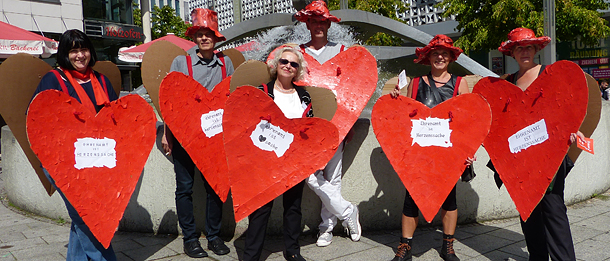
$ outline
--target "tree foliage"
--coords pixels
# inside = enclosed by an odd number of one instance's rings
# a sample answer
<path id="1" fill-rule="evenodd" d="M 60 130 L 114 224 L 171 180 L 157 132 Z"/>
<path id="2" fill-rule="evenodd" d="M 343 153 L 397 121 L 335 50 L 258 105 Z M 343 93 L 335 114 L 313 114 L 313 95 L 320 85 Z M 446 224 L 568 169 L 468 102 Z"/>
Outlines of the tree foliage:
<path id="1" fill-rule="evenodd" d="M 407 10 L 407 6 L 400 0 L 352 0 L 348 2 L 348 8 L 353 9 L 371 12 L 380 15 L 405 23 L 406 22 L 398 18 L 396 14 L 404 12 Z M 365 41 L 365 44 L 369 45 L 384 46 L 398 46 L 402 44 L 403 40 L 399 37 L 398 37 L 383 33 L 377 33 Z M 328 6 L 330 10 L 337 10 L 340 6 L 340 0 L 329 0 Z"/>
<path id="2" fill-rule="evenodd" d="M 444 0 L 438 6 L 445 9 L 443 16 L 455 15 L 455 20 L 459 23 L 456 29 L 463 33 L 455 44 L 466 51 L 473 50 L 488 50 L 497 48 L 513 28 L 524 27 L 532 29 L 538 36 L 543 35 L 544 29 L 544 21 L 543 0 Z M 556 10 L 556 41 L 571 41 L 580 36 L 582 41 L 586 44 L 593 45 L 600 39 L 608 37 L 610 33 L 610 28 L 597 10 L 609 9 L 610 5 L 602 0 L 555 0 Z"/>
<path id="3" fill-rule="evenodd" d="M 152 40 L 165 36 L 169 33 L 172 33 L 182 38 L 190 40 L 185 34 L 186 30 L 190 25 L 184 22 L 176 13 L 174 9 L 170 6 L 165 5 L 161 8 L 154 6 L 151 15 L 151 28 Z M 133 13 L 134 21 L 134 25 L 138 26 L 142 26 L 142 13 L 137 4 L 134 3 Z"/>
<path id="4" fill-rule="evenodd" d="M 164 36 L 169 33 L 173 33 L 177 36 L 188 39 L 185 35 L 185 33 L 189 25 L 184 22 L 171 6 L 166 5 L 161 8 L 155 5 L 151 14 L 151 29 L 152 39 L 156 39 Z"/>
<path id="5" fill-rule="evenodd" d="M 134 2 L 133 4 L 132 2 L 133 9 L 133 13 L 134 25 L 141 27 L 142 27 L 142 15 L 141 8 L 140 10 L 138 4 Z"/>

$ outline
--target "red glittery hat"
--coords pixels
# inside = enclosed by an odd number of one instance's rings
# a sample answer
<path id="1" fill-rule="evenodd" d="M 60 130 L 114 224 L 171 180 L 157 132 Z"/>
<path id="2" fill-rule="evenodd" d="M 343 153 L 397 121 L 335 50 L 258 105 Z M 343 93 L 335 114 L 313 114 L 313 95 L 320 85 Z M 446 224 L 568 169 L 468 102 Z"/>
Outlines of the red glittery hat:
<path id="1" fill-rule="evenodd" d="M 340 19 L 330 14 L 329 9 L 324 1 L 314 1 L 308 5 L 303 9 L 299 11 L 295 14 L 295 18 L 299 21 L 303 22 L 307 22 L 310 18 L 316 16 L 324 18 L 333 22 L 340 22 Z"/>
<path id="2" fill-rule="evenodd" d="M 510 56 L 513 49 L 516 45 L 524 46 L 525 45 L 534 45 L 538 46 L 538 50 L 543 49 L 551 40 L 551 38 L 547 36 L 536 37 L 534 32 L 530 29 L 526 28 L 516 28 L 511 31 L 508 35 L 508 40 L 502 43 L 498 50 L 504 54 Z"/>
<path id="3" fill-rule="evenodd" d="M 200 8 L 196 8 L 191 12 L 191 16 L 192 26 L 188 28 L 186 32 L 186 36 L 192 37 L 200 28 L 207 28 L 213 31 L 216 37 L 221 41 L 225 41 L 226 39 L 218 30 L 218 24 L 217 13 L 212 10 Z"/>
<path id="4" fill-rule="evenodd" d="M 430 63 L 429 56 L 429 52 L 440 47 L 448 49 L 453 55 L 453 58 L 456 59 L 464 51 L 458 47 L 453 46 L 453 40 L 449 37 L 445 35 L 439 34 L 434 37 L 429 43 L 428 45 L 422 48 L 416 48 L 416 54 L 418 58 L 413 61 L 420 64 L 429 65 Z"/>

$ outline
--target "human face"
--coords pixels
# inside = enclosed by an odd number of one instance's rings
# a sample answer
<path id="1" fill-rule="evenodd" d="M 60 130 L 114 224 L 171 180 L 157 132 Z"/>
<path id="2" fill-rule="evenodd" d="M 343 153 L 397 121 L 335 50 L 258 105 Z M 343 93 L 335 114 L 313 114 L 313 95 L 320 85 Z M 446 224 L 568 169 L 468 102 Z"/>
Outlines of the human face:
<path id="1" fill-rule="evenodd" d="M 90 50 L 87 48 L 74 48 L 69 51 L 68 57 L 71 64 L 74 68 L 76 70 L 79 72 L 83 73 L 86 71 L 91 58 Z"/>
<path id="2" fill-rule="evenodd" d="M 279 59 L 281 60 L 283 59 L 288 61 L 288 63 L 284 64 L 278 61 L 277 76 L 278 78 L 283 79 L 289 79 L 292 81 L 297 74 L 297 70 L 299 69 L 294 67 L 290 64 L 295 63 L 300 64 L 297 55 L 291 52 L 283 52 Z"/>
<path id="3" fill-rule="evenodd" d="M 526 45 L 522 46 L 517 46 L 513 49 L 512 54 L 514 58 L 520 66 L 521 67 L 524 65 L 531 64 L 529 63 L 534 63 L 534 57 L 537 51 L 538 51 L 536 46 L 534 45 Z"/>
<path id="4" fill-rule="evenodd" d="M 449 63 L 452 62 L 452 57 L 449 49 L 444 48 L 440 47 L 434 49 L 430 51 L 429 57 L 430 63 L 432 67 L 438 70 L 447 70 Z"/>
<path id="5" fill-rule="evenodd" d="M 213 51 L 217 39 L 214 32 L 211 29 L 202 27 L 192 36 L 193 40 L 198 46 L 199 50 L 204 52 L 209 51 Z"/>
<path id="6" fill-rule="evenodd" d="M 312 17 L 307 21 L 306 26 L 307 24 L 307 29 L 310 30 L 311 35 L 312 39 L 315 38 L 320 38 L 326 40 L 327 38 L 327 32 L 331 25 L 331 21 L 321 17 Z"/>

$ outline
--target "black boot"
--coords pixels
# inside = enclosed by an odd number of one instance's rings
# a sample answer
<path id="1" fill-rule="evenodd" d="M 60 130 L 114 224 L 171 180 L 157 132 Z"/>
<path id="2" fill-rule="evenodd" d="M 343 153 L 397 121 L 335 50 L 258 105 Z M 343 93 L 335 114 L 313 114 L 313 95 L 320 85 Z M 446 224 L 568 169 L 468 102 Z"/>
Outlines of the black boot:
<path id="1" fill-rule="evenodd" d="M 443 234 L 443 242 L 440 254 L 440 256 L 443 260 L 448 261 L 460 261 L 460 260 L 456 255 L 454 249 L 453 250 L 454 235 L 451 235 Z"/>
<path id="2" fill-rule="evenodd" d="M 411 261 L 412 259 L 412 255 L 411 251 L 412 247 L 412 239 L 402 238 L 397 250 L 396 254 L 393 260 L 391 261 Z"/>

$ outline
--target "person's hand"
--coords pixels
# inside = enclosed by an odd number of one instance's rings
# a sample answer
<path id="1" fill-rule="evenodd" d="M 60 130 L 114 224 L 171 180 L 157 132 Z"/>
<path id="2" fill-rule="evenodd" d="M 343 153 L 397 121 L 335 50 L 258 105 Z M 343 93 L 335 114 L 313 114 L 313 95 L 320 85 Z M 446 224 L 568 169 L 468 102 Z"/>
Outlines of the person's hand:
<path id="1" fill-rule="evenodd" d="M 474 162 L 475 160 L 476 162 L 476 155 L 472 156 L 474 157 L 467 157 L 467 158 L 464 164 L 467 166 L 471 166 Z"/>
<path id="2" fill-rule="evenodd" d="M 400 91 L 401 91 L 398 85 L 396 85 L 394 89 L 390 92 L 390 94 L 392 98 L 396 98 L 400 95 Z"/>
<path id="3" fill-rule="evenodd" d="M 173 136 L 172 134 L 166 126 L 164 128 L 164 133 L 162 137 L 161 144 L 162 142 L 162 147 L 166 156 L 171 155 L 172 150 L 173 146 Z"/>
<path id="4" fill-rule="evenodd" d="M 577 137 L 581 139 L 582 140 L 586 139 L 585 138 L 584 134 L 582 132 L 578 131 L 575 133 L 571 133 L 570 136 L 570 144 L 574 143 L 576 141 Z"/>

